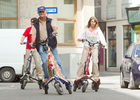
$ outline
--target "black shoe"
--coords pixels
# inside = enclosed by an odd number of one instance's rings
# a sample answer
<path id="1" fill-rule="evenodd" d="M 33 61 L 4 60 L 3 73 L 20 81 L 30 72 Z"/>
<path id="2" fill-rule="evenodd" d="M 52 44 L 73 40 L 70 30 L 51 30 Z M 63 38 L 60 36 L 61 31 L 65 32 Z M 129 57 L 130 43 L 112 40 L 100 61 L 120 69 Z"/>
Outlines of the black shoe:
<path id="1" fill-rule="evenodd" d="M 73 91 L 75 92 L 76 91 L 78 87 L 78 82 L 79 84 L 78 80 L 75 80 L 73 86 Z"/>
<path id="2" fill-rule="evenodd" d="M 100 79 L 97 81 L 93 81 L 92 84 L 92 89 L 96 91 L 97 92 L 99 88 L 100 83 Z"/>
<path id="3" fill-rule="evenodd" d="M 38 80 L 39 89 L 42 89 L 43 83 L 43 81 L 42 80 Z"/>
<path id="4" fill-rule="evenodd" d="M 73 90 L 74 92 L 78 89 L 76 88 L 81 89 L 81 87 L 83 83 L 82 79 L 77 79 L 79 80 L 75 80 L 73 86 L 74 87 Z"/>

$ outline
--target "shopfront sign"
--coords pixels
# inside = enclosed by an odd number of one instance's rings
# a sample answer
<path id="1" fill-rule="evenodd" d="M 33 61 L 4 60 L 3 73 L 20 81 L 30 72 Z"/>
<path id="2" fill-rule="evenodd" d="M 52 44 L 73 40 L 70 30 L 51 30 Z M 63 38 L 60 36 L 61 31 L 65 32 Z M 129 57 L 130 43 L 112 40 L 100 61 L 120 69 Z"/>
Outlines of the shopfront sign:
<path id="1" fill-rule="evenodd" d="M 134 7 L 136 8 L 127 8 L 127 11 L 128 21 L 130 24 L 139 23 L 140 23 L 140 8 L 138 7 Z"/>
<path id="2" fill-rule="evenodd" d="M 56 7 L 45 7 L 47 11 L 47 14 L 57 14 L 58 12 L 58 8 Z M 39 12 L 39 9 L 37 7 L 37 12 Z"/>
<path id="3" fill-rule="evenodd" d="M 48 14 L 57 14 L 58 12 L 58 11 L 57 7 L 46 7 L 47 13 Z"/>

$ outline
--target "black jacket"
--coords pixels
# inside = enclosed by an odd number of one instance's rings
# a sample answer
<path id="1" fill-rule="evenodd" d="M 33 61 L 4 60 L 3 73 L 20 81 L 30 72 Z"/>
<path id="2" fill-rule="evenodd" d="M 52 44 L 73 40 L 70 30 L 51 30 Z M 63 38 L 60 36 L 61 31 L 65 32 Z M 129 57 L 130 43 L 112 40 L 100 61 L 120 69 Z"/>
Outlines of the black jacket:
<path id="1" fill-rule="evenodd" d="M 46 18 L 46 25 L 48 40 L 48 44 L 51 48 L 52 49 L 56 48 L 57 46 L 57 40 L 55 36 L 52 36 L 52 34 L 53 30 L 51 25 L 52 19 L 47 17 Z M 34 24 L 34 26 L 36 30 L 36 47 L 38 52 L 39 50 L 39 45 L 40 47 L 39 41 L 40 43 L 40 37 L 39 24 L 39 18 Z"/>

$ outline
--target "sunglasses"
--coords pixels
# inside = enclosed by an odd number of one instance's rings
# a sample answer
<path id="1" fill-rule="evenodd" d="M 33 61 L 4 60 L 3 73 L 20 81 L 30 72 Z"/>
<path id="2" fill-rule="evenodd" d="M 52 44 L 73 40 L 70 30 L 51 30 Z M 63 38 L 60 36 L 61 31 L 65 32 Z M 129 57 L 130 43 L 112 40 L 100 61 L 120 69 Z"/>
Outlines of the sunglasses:
<path id="1" fill-rule="evenodd" d="M 46 11 L 39 11 L 39 13 L 44 13 Z"/>

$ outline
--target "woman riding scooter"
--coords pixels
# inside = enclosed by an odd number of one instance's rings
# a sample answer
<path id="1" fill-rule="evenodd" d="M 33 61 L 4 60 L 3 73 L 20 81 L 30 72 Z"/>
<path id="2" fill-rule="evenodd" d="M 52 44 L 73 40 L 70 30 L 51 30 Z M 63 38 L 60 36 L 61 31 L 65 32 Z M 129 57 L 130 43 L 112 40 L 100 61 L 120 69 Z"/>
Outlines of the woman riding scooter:
<path id="1" fill-rule="evenodd" d="M 78 85 L 81 81 L 81 79 L 84 75 L 84 69 L 85 63 L 87 59 L 89 50 L 89 46 L 87 41 L 85 41 L 84 40 L 94 41 L 94 43 L 99 42 L 101 43 L 102 47 L 105 47 L 106 49 L 106 42 L 103 34 L 98 25 L 98 21 L 97 21 L 96 17 L 91 17 L 88 22 L 88 24 L 86 28 L 84 29 L 82 33 L 78 35 L 78 41 L 83 41 L 84 41 L 84 44 L 82 55 L 81 61 L 77 72 L 77 77 L 75 81 L 74 82 L 74 90 L 75 92 L 77 87 L 78 89 Z M 91 72 L 93 72 L 92 79 L 93 77 L 93 81 L 92 84 L 96 85 L 96 88 L 99 88 L 100 81 L 99 77 L 98 62 L 98 47 L 96 44 L 95 46 L 91 48 L 92 63 L 93 69 L 92 67 L 93 71 Z"/>

